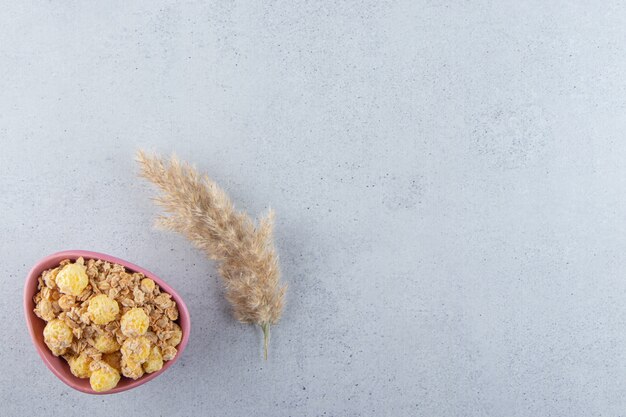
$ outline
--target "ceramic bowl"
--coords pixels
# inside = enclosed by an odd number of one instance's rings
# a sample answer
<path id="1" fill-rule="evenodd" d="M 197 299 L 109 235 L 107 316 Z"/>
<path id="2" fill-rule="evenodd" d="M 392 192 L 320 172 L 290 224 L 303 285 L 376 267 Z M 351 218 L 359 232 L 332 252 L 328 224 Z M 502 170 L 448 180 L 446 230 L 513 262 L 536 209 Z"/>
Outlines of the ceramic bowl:
<path id="1" fill-rule="evenodd" d="M 190 328 L 190 318 L 188 310 L 182 298 L 164 281 L 152 273 L 138 266 L 121 259 L 105 254 L 80 250 L 68 250 L 47 256 L 36 263 L 32 268 L 26 280 L 24 291 L 24 309 L 28 328 L 33 342 L 40 356 L 48 368 L 62 381 L 69 386 L 81 392 L 92 394 L 111 394 L 129 390 L 145 383 L 161 375 L 179 359 L 188 343 Z M 160 286 L 163 291 L 171 295 L 179 308 L 179 317 L 177 321 L 182 331 L 182 339 L 177 348 L 178 352 L 174 359 L 165 362 L 162 369 L 151 374 L 147 374 L 136 380 L 123 377 L 114 389 L 104 392 L 96 392 L 91 389 L 89 379 L 81 379 L 74 376 L 70 371 L 69 366 L 63 358 L 54 356 L 44 343 L 43 330 L 47 323 L 35 315 L 33 311 L 35 305 L 33 298 L 37 291 L 38 279 L 42 272 L 58 265 L 62 260 L 67 259 L 75 260 L 80 257 L 86 259 L 98 259 L 122 265 L 130 271 L 142 273 Z"/>

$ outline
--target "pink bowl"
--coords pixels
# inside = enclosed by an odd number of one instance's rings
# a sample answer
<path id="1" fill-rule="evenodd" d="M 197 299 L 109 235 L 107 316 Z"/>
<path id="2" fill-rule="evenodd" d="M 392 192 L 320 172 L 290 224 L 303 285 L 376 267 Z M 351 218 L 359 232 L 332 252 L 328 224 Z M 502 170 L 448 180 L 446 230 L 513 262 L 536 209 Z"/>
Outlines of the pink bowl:
<path id="1" fill-rule="evenodd" d="M 115 257 L 100 253 L 78 250 L 69 250 L 50 255 L 37 262 L 33 267 L 27 277 L 24 290 L 24 307 L 28 328 L 33 342 L 39 354 L 49 369 L 62 381 L 71 387 L 82 392 L 92 394 L 110 394 L 125 391 L 143 384 L 155 378 L 163 373 L 177 361 L 183 352 L 188 342 L 190 327 L 190 319 L 189 312 L 183 300 L 169 285 L 152 273 L 136 265 Z M 177 347 L 178 352 L 174 359 L 165 362 L 162 369 L 151 374 L 147 374 L 136 380 L 129 379 L 123 377 L 114 389 L 104 392 L 96 392 L 92 390 L 88 379 L 80 379 L 71 374 L 68 363 L 62 358 L 55 357 L 44 343 L 43 332 L 46 322 L 35 315 L 33 311 L 35 305 L 33 298 L 37 291 L 38 279 L 42 272 L 55 266 L 65 259 L 75 260 L 80 257 L 87 259 L 99 259 L 123 265 L 128 270 L 141 273 L 155 281 L 164 291 L 171 295 L 177 304 L 179 311 L 178 323 L 181 328 L 183 336 L 181 342 Z"/>

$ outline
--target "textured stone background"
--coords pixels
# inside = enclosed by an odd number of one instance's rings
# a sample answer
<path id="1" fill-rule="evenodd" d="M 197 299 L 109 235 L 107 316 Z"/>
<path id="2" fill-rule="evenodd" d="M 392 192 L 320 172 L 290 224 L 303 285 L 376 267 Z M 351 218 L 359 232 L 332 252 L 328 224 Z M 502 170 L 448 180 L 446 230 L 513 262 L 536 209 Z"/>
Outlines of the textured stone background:
<path id="1" fill-rule="evenodd" d="M 0 301 L 2 350 L 1 415 L 150 416 L 622 416 L 626 414 L 626 165 L 626 6 L 623 2 L 543 1 L 350 1 L 352 2 L 141 1 L 2 2 L 0 17 Z M 194 329 L 182 359 L 162 377 L 131 392 L 96 398 L 67 389 L 41 362 L 29 340 L 21 309 L 22 285 L 28 269 L 40 257 L 68 247 L 103 251 L 145 266 L 170 282 L 188 302 Z M 290 291 L 283 321 L 274 329 L 269 362 L 261 360 L 261 331 L 232 320 L 213 265 L 180 237 L 151 229 L 153 189 L 136 179 L 133 153 L 139 147 L 188 158 L 219 181 L 241 207 L 256 215 L 271 205 L 277 212 L 277 242 Z"/>

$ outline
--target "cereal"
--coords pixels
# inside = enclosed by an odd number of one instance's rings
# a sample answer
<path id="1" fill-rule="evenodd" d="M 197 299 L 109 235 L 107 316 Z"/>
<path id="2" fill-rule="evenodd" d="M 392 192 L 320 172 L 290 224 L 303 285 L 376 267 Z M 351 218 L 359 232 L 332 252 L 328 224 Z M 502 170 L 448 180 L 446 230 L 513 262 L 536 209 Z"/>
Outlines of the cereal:
<path id="1" fill-rule="evenodd" d="M 177 353 L 177 349 L 176 348 L 171 346 L 168 346 L 164 348 L 163 347 L 162 352 L 163 360 L 168 361 L 174 358 Z"/>
<path id="2" fill-rule="evenodd" d="M 53 305 L 51 301 L 46 299 L 41 299 L 37 304 L 35 310 L 35 314 L 46 321 L 54 320 L 55 316 L 55 312 L 53 308 Z"/>
<path id="3" fill-rule="evenodd" d="M 75 263 L 66 265 L 57 273 L 55 281 L 61 293 L 77 296 L 81 294 L 81 293 L 87 286 L 89 282 L 84 265 L 77 262 Z"/>
<path id="4" fill-rule="evenodd" d="M 144 372 L 141 363 L 134 361 L 125 359 L 123 355 L 121 360 L 122 369 L 122 373 L 124 376 L 135 380 L 143 376 Z"/>
<path id="5" fill-rule="evenodd" d="M 45 343 L 55 356 L 63 355 L 71 344 L 73 339 L 72 329 L 63 321 L 59 319 L 53 319 L 47 323 L 43 331 Z"/>
<path id="6" fill-rule="evenodd" d="M 59 268 L 54 268 L 54 269 L 46 271 L 42 276 L 43 279 L 46 284 L 47 287 L 53 289 L 56 287 L 56 277 L 59 271 Z"/>
<path id="7" fill-rule="evenodd" d="M 77 356 L 68 357 L 67 361 L 70 366 L 70 370 L 73 375 L 79 378 L 88 378 L 91 374 L 90 365 L 92 361 L 92 358 L 83 353 Z"/>
<path id="8" fill-rule="evenodd" d="M 136 362 L 140 364 L 144 362 L 149 357 L 151 345 L 149 339 L 144 336 L 140 336 L 126 339 L 123 344 L 120 350 L 122 354 L 122 359 L 125 359 L 129 361 Z"/>
<path id="9" fill-rule="evenodd" d="M 120 375 L 118 371 L 107 364 L 106 363 L 102 363 L 100 368 L 92 372 L 90 379 L 90 384 L 93 390 L 97 392 L 101 392 L 110 390 L 116 386 L 120 379 Z"/>
<path id="10" fill-rule="evenodd" d="M 163 365 L 163 359 L 160 350 L 158 346 L 153 346 L 150 352 L 148 359 L 143 363 L 143 368 L 146 373 L 151 373 L 157 371 L 161 369 Z"/>
<path id="11" fill-rule="evenodd" d="M 124 335 L 128 337 L 136 336 L 140 336 L 146 333 L 149 325 L 149 319 L 147 315 L 143 309 L 139 308 L 132 308 L 123 315 L 121 319 L 121 330 Z"/>
<path id="12" fill-rule="evenodd" d="M 167 339 L 167 344 L 170 346 L 175 347 L 179 344 L 182 339 L 182 331 L 179 325 L 175 323 L 173 323 L 174 329 L 169 333 L 171 333 L 171 337 Z"/>
<path id="13" fill-rule="evenodd" d="M 84 260 L 80 258 L 75 261 L 64 260 L 57 267 L 44 271 L 39 279 L 38 293 L 33 297 L 36 315 L 47 322 L 44 332 L 45 343 L 55 356 L 62 356 L 68 362 L 71 373 L 80 378 L 89 378 L 93 390 L 98 392 L 110 390 L 116 386 L 122 376 L 136 380 L 146 373 L 156 372 L 163 367 L 163 362 L 173 359 L 177 353 L 176 347 L 182 339 L 181 327 L 175 322 L 179 316 L 176 302 L 152 280 L 139 273 L 128 271 L 121 265 L 95 259 Z"/>
<path id="14" fill-rule="evenodd" d="M 117 370 L 119 372 L 121 372 L 121 361 L 122 357 L 121 352 L 117 351 L 115 352 L 104 354 L 102 356 L 102 360 L 110 366 Z"/>
<path id="15" fill-rule="evenodd" d="M 119 304 L 108 296 L 103 294 L 99 294 L 90 299 L 88 308 L 88 312 L 92 321 L 97 324 L 106 324 L 114 320 L 119 313 Z"/>
<path id="16" fill-rule="evenodd" d="M 60 308 L 64 311 L 67 311 L 71 309 L 71 308 L 75 306 L 75 296 L 64 294 L 58 300 L 58 304 Z"/>
<path id="17" fill-rule="evenodd" d="M 120 345 L 117 341 L 116 337 L 108 333 L 103 333 L 96 336 L 94 346 L 99 352 L 106 353 L 112 353 L 117 351 L 120 349 Z"/>
<path id="18" fill-rule="evenodd" d="M 148 278 L 143 278 L 145 279 L 141 280 L 140 286 L 142 291 L 146 293 L 152 293 L 154 290 L 156 284 L 153 280 Z"/>

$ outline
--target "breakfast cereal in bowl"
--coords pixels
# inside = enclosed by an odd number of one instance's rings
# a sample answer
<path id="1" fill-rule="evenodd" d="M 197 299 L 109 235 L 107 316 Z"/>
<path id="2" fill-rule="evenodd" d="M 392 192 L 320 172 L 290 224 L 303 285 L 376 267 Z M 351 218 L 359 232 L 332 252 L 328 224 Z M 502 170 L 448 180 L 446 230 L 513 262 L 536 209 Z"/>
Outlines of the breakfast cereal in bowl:
<path id="1" fill-rule="evenodd" d="M 53 355 L 66 361 L 73 376 L 82 379 L 88 379 L 91 389 L 97 393 L 107 392 L 126 379 L 136 380 L 161 370 L 166 363 L 176 358 L 183 335 L 179 322 L 179 307 L 171 295 L 144 273 L 131 270 L 118 263 L 96 258 L 86 259 L 82 256 L 75 259 L 64 259 L 43 271 L 37 278 L 36 292 L 32 298 L 35 315 L 46 323 L 43 329 L 43 341 L 46 347 Z"/>

